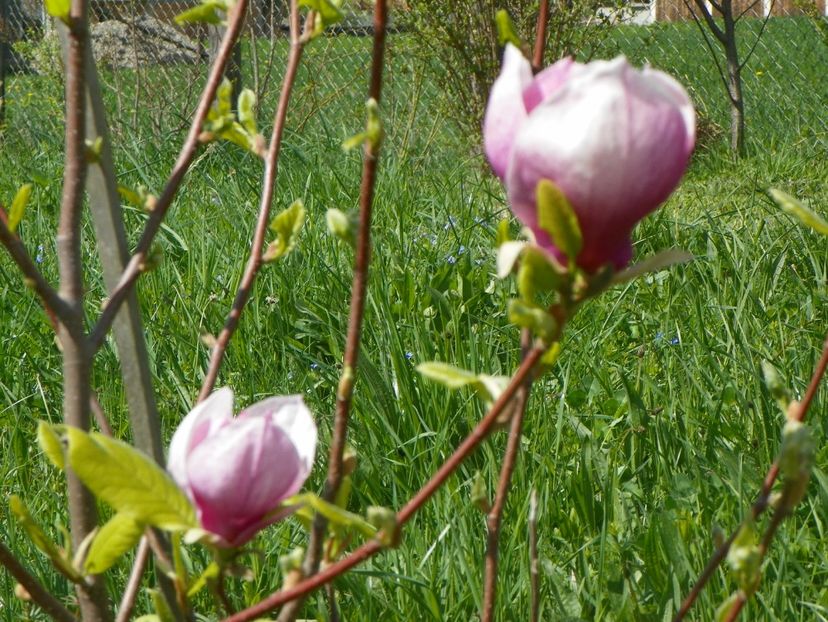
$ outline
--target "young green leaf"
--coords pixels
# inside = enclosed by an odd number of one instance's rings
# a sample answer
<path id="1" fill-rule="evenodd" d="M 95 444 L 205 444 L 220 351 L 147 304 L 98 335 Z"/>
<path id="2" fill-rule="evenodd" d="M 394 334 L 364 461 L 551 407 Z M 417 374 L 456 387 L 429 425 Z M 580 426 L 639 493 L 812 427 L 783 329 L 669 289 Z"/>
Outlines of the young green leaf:
<path id="1" fill-rule="evenodd" d="M 325 501 L 312 493 L 304 493 L 287 499 L 283 503 L 284 506 L 298 505 L 308 505 L 332 523 L 346 527 L 355 529 L 367 537 L 372 537 L 376 533 L 376 529 L 361 517 Z"/>
<path id="2" fill-rule="evenodd" d="M 20 187 L 12 201 L 9 211 L 7 228 L 13 233 L 15 233 L 19 224 L 22 220 L 25 210 L 31 196 L 33 185 L 29 183 Z"/>
<path id="3" fill-rule="evenodd" d="M 342 20 L 344 17 L 338 6 L 339 3 L 335 3 L 330 0 L 299 0 L 299 5 L 307 7 L 316 12 L 319 17 L 322 29 L 337 22 Z"/>
<path id="4" fill-rule="evenodd" d="M 549 234 L 553 242 L 562 253 L 572 262 L 576 259 L 581 250 L 583 242 L 581 231 L 577 216 L 568 200 L 558 186 L 549 180 L 543 179 L 537 184 L 536 193 L 538 220 L 538 226 Z"/>
<path id="5" fill-rule="evenodd" d="M 510 322 L 520 327 L 530 329 L 534 334 L 543 339 L 548 339 L 555 333 L 556 323 L 553 317 L 544 309 L 534 304 L 532 304 L 516 299 L 510 301 L 508 309 L 508 317 Z"/>
<path id="6" fill-rule="evenodd" d="M 676 248 L 672 248 L 659 252 L 628 268 L 620 272 L 613 274 L 609 285 L 615 285 L 627 282 L 651 272 L 657 272 L 676 264 L 689 262 L 695 258 L 692 254 L 684 250 Z"/>
<path id="7" fill-rule="evenodd" d="M 35 546 L 50 559 L 57 570 L 73 582 L 79 582 L 83 580 L 79 572 L 71 565 L 64 552 L 43 530 L 31 515 L 24 502 L 17 495 L 12 495 L 9 499 L 10 510 Z"/>
<path id="8" fill-rule="evenodd" d="M 288 253 L 295 247 L 297 235 L 303 226 L 306 215 L 306 211 L 301 200 L 297 199 L 287 208 L 278 214 L 271 223 L 270 227 L 277 235 L 277 239 L 270 244 L 263 257 L 264 261 L 272 261 L 280 258 Z"/>
<path id="9" fill-rule="evenodd" d="M 331 208 L 326 211 L 326 222 L 329 232 L 352 247 L 355 247 L 355 235 L 356 223 L 354 219 L 338 209 Z"/>
<path id="10" fill-rule="evenodd" d="M 543 293 L 555 290 L 560 286 L 566 276 L 562 270 L 547 253 L 535 246 L 529 245 L 524 250 L 521 256 L 521 261 L 517 279 L 518 290 L 524 300 L 532 302 L 537 293 Z"/>
<path id="11" fill-rule="evenodd" d="M 497 11 L 495 18 L 496 27 L 498 35 L 498 42 L 500 46 L 504 46 L 509 42 L 521 50 L 525 47 L 523 42 L 517 33 L 517 30 L 509 14 L 506 10 L 502 9 Z"/>
<path id="12" fill-rule="evenodd" d="M 804 224 L 822 235 L 828 235 L 828 221 L 806 206 L 796 198 L 782 191 L 772 187 L 768 192 L 772 198 L 782 210 L 798 219 Z"/>
<path id="13" fill-rule="evenodd" d="M 65 469 L 65 464 L 64 451 L 57 429 L 63 429 L 63 425 L 58 428 L 44 421 L 38 421 L 37 436 L 39 444 L 44 453 L 55 466 L 61 469 Z"/>
<path id="14" fill-rule="evenodd" d="M 94 538 L 84 563 L 85 572 L 92 575 L 99 574 L 107 570 L 119 559 L 136 545 L 144 532 L 145 527 L 129 515 L 117 513 L 109 521 L 100 528 Z"/>
<path id="15" fill-rule="evenodd" d="M 45 8 L 48 14 L 68 24 L 71 5 L 71 0 L 45 0 Z"/>
<path id="16" fill-rule="evenodd" d="M 221 574 L 221 570 L 218 564 L 213 560 L 192 583 L 187 590 L 187 597 L 192 598 L 205 587 L 207 586 L 208 582 L 218 578 Z"/>
<path id="17" fill-rule="evenodd" d="M 68 439 L 67 461 L 80 479 L 98 498 L 113 507 L 116 511 L 132 518 L 138 522 L 172 531 L 189 529 L 198 526 L 192 505 L 168 474 L 149 458 L 129 445 L 96 433 L 88 434 L 76 428 L 67 426 L 65 432 Z"/>
<path id="18" fill-rule="evenodd" d="M 239 93 L 237 108 L 239 122 L 248 133 L 252 135 L 257 134 L 257 128 L 255 112 L 256 106 L 256 95 L 252 90 L 246 88 Z"/>
<path id="19" fill-rule="evenodd" d="M 478 376 L 464 369 L 446 363 L 435 361 L 418 364 L 416 370 L 422 375 L 445 386 L 450 389 L 458 389 L 470 385 L 476 385 L 478 382 Z"/>
<path id="20" fill-rule="evenodd" d="M 224 14 L 227 9 L 227 3 L 208 0 L 179 14 L 174 17 L 176 24 L 181 25 L 188 23 L 204 23 L 217 25 L 222 23 Z"/>

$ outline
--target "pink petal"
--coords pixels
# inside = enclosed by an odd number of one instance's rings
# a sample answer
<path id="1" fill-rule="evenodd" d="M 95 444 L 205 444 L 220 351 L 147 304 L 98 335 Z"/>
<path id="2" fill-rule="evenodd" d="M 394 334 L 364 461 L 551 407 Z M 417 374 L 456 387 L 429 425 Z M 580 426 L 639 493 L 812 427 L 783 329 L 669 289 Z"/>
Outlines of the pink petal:
<path id="1" fill-rule="evenodd" d="M 233 412 L 233 392 L 228 386 L 214 392 L 206 399 L 195 406 L 181 422 L 173 435 L 170 445 L 167 464 L 167 469 L 178 485 L 189 491 L 186 463 L 187 457 L 193 447 L 203 440 L 211 431 L 228 423 L 232 420 Z"/>
<path id="2" fill-rule="evenodd" d="M 573 69 L 584 65 L 574 62 L 571 57 L 566 57 L 539 72 L 524 90 L 522 95 L 526 111 L 530 113 L 540 104 L 550 98 L 565 85 Z"/>
<path id="3" fill-rule="evenodd" d="M 523 101 L 523 91 L 531 83 L 532 75 L 530 63 L 514 45 L 507 44 L 504 53 L 502 69 L 491 89 L 483 125 L 484 150 L 495 173 L 503 180 L 506 173 L 515 133 L 527 116 Z"/>

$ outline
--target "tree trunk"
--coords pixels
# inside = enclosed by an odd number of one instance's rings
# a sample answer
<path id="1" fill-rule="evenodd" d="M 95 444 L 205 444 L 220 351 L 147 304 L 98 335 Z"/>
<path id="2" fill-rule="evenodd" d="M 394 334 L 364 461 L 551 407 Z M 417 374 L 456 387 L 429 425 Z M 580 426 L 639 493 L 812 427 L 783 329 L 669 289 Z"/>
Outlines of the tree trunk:
<path id="1" fill-rule="evenodd" d="M 728 93 L 731 109 L 731 150 L 736 156 L 745 156 L 745 124 L 744 101 L 742 92 L 741 73 L 732 4 L 731 0 L 723 0 L 722 5 L 724 22 L 725 42 L 724 46 L 725 50 L 728 77 Z"/>

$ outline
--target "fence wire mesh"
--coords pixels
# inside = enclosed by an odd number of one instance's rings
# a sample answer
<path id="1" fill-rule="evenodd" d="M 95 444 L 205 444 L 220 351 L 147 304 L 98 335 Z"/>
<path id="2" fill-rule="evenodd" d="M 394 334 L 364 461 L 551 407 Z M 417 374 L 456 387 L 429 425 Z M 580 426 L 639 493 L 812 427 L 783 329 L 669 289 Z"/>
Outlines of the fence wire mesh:
<path id="1" fill-rule="evenodd" d="M 177 27 L 173 18 L 188 7 L 188 1 L 96 0 L 93 6 L 92 44 L 101 75 L 115 140 L 135 145 L 168 140 L 184 131 L 206 76 L 214 33 L 202 26 Z M 736 27 L 741 57 L 747 60 L 743 75 L 749 137 L 754 141 L 770 140 L 794 145 L 808 140 L 824 146 L 828 132 L 828 79 L 828 33 L 825 0 L 732 0 L 741 19 Z M 685 0 L 655 0 L 647 2 L 625 2 L 608 9 L 616 23 L 591 56 L 627 55 L 635 64 L 648 63 L 676 75 L 691 91 L 700 114 L 703 140 L 725 144 L 730 106 L 715 62 L 722 63 L 722 53 L 714 41 L 712 53 Z M 2 0 L 2 11 L 4 140 L 35 156 L 42 147 L 62 134 L 62 72 L 58 41 L 40 0 Z M 356 130 L 363 115 L 370 51 L 370 7 L 353 6 L 342 23 L 308 47 L 288 125 L 293 133 L 330 131 L 330 123 L 347 118 L 350 130 Z M 406 6 L 398 6 L 396 28 L 390 39 L 385 111 L 391 118 L 392 138 L 411 139 L 445 134 L 451 123 L 445 116 L 443 80 L 456 78 L 450 68 L 440 68 L 426 38 L 406 29 Z M 270 118 L 278 93 L 288 45 L 284 1 L 261 0 L 252 4 L 241 43 L 243 83 L 258 93 L 262 119 Z M 457 1 L 457 10 L 473 10 L 471 6 Z"/>

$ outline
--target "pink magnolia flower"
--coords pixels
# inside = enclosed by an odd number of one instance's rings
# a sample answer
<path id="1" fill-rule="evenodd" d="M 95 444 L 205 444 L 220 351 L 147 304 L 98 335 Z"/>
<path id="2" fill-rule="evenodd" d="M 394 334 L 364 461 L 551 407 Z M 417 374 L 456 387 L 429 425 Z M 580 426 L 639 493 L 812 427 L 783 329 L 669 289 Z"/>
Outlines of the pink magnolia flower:
<path id="1" fill-rule="evenodd" d="M 539 228 L 534 194 L 541 179 L 553 181 L 568 198 L 580 222 L 584 244 L 576 263 L 592 272 L 608 262 L 618 269 L 626 265 L 632 256 L 630 233 L 637 222 L 660 205 L 676 187 L 687 166 L 695 141 L 695 110 L 684 88 L 669 75 L 646 67 L 639 71 L 630 66 L 624 57 L 581 64 L 565 57 L 533 77 L 530 65 L 517 48 L 507 45 L 500 75 L 492 87 L 484 121 L 484 149 L 495 173 L 504 181 L 511 207 L 516 217 L 534 232 L 539 244 L 561 257 L 546 232 Z"/>
<path id="2" fill-rule="evenodd" d="M 215 392 L 207 399 L 196 406 L 184 419 L 174 434 L 171 442 L 167 467 L 173 478 L 194 503 L 200 523 L 204 529 L 219 536 L 223 544 L 234 547 L 244 544 L 258 531 L 288 514 L 290 509 L 279 511 L 279 503 L 299 491 L 309 474 L 314 460 L 317 440 L 317 429 L 301 396 L 273 397 L 254 404 L 233 418 L 233 391 L 225 387 Z"/>

